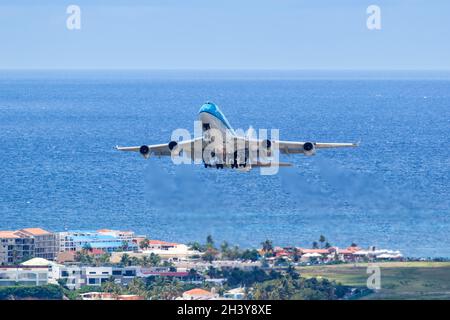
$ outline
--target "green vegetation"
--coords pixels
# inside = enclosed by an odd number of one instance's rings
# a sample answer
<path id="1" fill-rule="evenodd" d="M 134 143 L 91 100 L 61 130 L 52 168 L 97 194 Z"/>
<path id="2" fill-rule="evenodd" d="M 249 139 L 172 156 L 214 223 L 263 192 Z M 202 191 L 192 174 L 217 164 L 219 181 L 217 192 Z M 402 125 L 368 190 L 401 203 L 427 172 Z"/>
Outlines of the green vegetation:
<path id="1" fill-rule="evenodd" d="M 214 243 L 215 243 L 211 235 L 208 235 L 205 244 L 201 244 L 198 242 L 192 242 L 188 243 L 189 249 L 197 251 L 204 253 L 202 254 L 201 259 L 208 262 L 211 262 L 219 258 L 223 260 L 238 260 L 236 259 L 255 261 L 259 260 L 260 256 L 259 252 L 255 249 L 248 249 L 242 250 L 237 246 L 230 246 L 228 242 L 224 241 L 220 246 L 220 250 L 215 247 Z M 270 240 L 266 240 L 266 241 L 270 247 L 271 252 L 274 251 Z M 196 256 L 191 258 L 197 258 Z"/>
<path id="2" fill-rule="evenodd" d="M 4 287 L 0 287 L 0 300 L 14 300 L 31 299 L 54 300 L 59 300 L 63 298 L 63 290 L 60 286 L 56 285 L 44 285 L 42 286 L 18 286 Z"/>
<path id="3" fill-rule="evenodd" d="M 375 264 L 381 268 L 381 289 L 363 297 L 363 299 L 450 299 L 450 262 L 386 262 Z M 368 276 L 367 271 L 368 263 L 361 263 L 359 264 L 348 264 L 300 267 L 296 268 L 303 277 L 310 278 L 314 277 L 319 278 L 325 278 L 345 285 L 354 287 L 365 288 Z"/>
<path id="4" fill-rule="evenodd" d="M 289 275 L 285 275 L 278 279 L 266 281 L 260 283 L 256 283 L 253 289 L 252 298 L 256 300 L 266 299 L 273 300 L 330 300 L 341 299 L 349 292 L 349 288 L 324 279 L 319 280 L 314 278 L 307 279 L 298 277 L 293 277 Z"/>

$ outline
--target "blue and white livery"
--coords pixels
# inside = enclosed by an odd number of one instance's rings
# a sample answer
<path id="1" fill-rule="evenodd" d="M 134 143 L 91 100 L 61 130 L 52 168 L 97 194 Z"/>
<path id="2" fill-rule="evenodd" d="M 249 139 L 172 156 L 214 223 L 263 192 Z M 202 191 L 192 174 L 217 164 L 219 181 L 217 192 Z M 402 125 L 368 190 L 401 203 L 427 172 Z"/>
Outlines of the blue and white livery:
<path id="1" fill-rule="evenodd" d="M 146 158 L 152 156 L 169 156 L 176 157 L 182 154 L 189 157 L 196 163 L 203 163 L 205 167 L 237 169 L 247 171 L 253 167 L 276 166 L 290 166 L 290 164 L 270 161 L 274 154 L 303 154 L 307 156 L 314 155 L 317 149 L 329 148 L 356 147 L 356 143 L 331 143 L 315 142 L 285 141 L 273 139 L 259 139 L 254 137 L 249 133 L 240 136 L 231 126 L 228 120 L 216 104 L 207 101 L 199 110 L 198 116 L 202 129 L 202 137 L 180 141 L 172 141 L 168 143 L 127 147 L 116 147 L 117 150 L 138 152 Z"/>

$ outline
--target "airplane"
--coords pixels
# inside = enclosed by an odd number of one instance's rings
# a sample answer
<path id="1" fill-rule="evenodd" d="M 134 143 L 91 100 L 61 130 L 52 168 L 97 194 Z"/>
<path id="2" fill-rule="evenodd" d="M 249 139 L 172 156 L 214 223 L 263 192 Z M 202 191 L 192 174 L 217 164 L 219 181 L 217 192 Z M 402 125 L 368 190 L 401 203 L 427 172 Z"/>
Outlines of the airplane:
<path id="1" fill-rule="evenodd" d="M 255 167 L 280 166 L 292 166 L 292 163 L 276 162 L 270 161 L 277 152 L 288 155 L 293 154 L 303 154 L 307 156 L 315 155 L 317 149 L 357 147 L 358 143 L 342 143 L 287 141 L 268 139 L 255 139 L 253 130 L 249 129 L 246 135 L 238 134 L 231 126 L 229 122 L 217 105 L 211 102 L 207 102 L 201 106 L 198 116 L 202 129 L 202 136 L 197 138 L 179 141 L 172 141 L 160 144 L 123 147 L 116 146 L 116 150 L 123 151 L 139 152 L 146 159 L 152 155 L 157 156 L 179 156 L 186 155 L 196 163 L 203 163 L 205 168 L 213 168 L 220 169 L 227 168 L 248 171 Z"/>

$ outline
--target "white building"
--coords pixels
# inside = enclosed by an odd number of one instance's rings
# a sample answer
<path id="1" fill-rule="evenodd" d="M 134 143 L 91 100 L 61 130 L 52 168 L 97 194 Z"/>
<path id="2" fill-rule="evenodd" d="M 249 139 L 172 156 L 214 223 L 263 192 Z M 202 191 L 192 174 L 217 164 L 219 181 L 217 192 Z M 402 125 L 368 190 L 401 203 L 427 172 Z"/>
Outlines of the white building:
<path id="1" fill-rule="evenodd" d="M 224 298 L 228 299 L 237 300 L 243 300 L 245 297 L 245 289 L 240 287 L 239 288 L 235 288 L 227 291 L 224 293 Z"/>
<path id="2" fill-rule="evenodd" d="M 58 233 L 59 250 L 60 252 L 71 251 L 77 251 L 87 247 L 94 249 L 100 249 L 109 253 L 126 249 L 126 251 L 135 251 L 139 247 L 133 242 L 132 237 L 135 233 L 129 232 L 106 230 L 100 230 L 100 232 L 96 231 L 67 231 Z"/>
<path id="3" fill-rule="evenodd" d="M 49 278 L 49 268 L 45 266 L 7 266 L 5 267 L 0 267 L 0 286 L 13 286 L 17 285 L 32 286 L 44 285 L 48 284 Z"/>

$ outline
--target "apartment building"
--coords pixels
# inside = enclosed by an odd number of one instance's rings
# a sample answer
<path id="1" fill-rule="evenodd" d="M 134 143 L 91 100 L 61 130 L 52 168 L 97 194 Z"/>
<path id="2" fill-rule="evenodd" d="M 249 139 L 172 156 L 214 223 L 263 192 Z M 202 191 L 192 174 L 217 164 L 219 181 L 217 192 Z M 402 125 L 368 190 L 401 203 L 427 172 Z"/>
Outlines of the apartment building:
<path id="1" fill-rule="evenodd" d="M 13 265 L 30 258 L 37 257 L 43 258 L 49 260 L 53 260 L 57 255 L 56 235 L 40 228 L 27 228 L 14 231 L 0 231 L 0 265 Z"/>
<path id="2" fill-rule="evenodd" d="M 28 258 L 33 258 L 35 251 L 34 242 L 34 238 L 30 237 L 23 233 L 19 231 L 0 231 L 0 265 L 11 265 L 16 264 Z"/>
<path id="3" fill-rule="evenodd" d="M 20 232 L 29 237 L 34 239 L 34 257 L 43 258 L 49 260 L 54 260 L 56 256 L 58 251 L 56 238 L 55 234 L 47 231 L 40 228 L 28 228 L 19 230 Z"/>
<path id="4" fill-rule="evenodd" d="M 108 230 L 108 232 L 88 231 L 67 231 L 58 233 L 59 250 L 60 252 L 71 251 L 77 251 L 84 248 L 99 249 L 109 253 L 117 251 L 134 251 L 138 249 L 137 245 L 131 240 L 131 236 L 128 234 L 124 234 L 118 231 L 114 232 L 112 230 Z"/>

